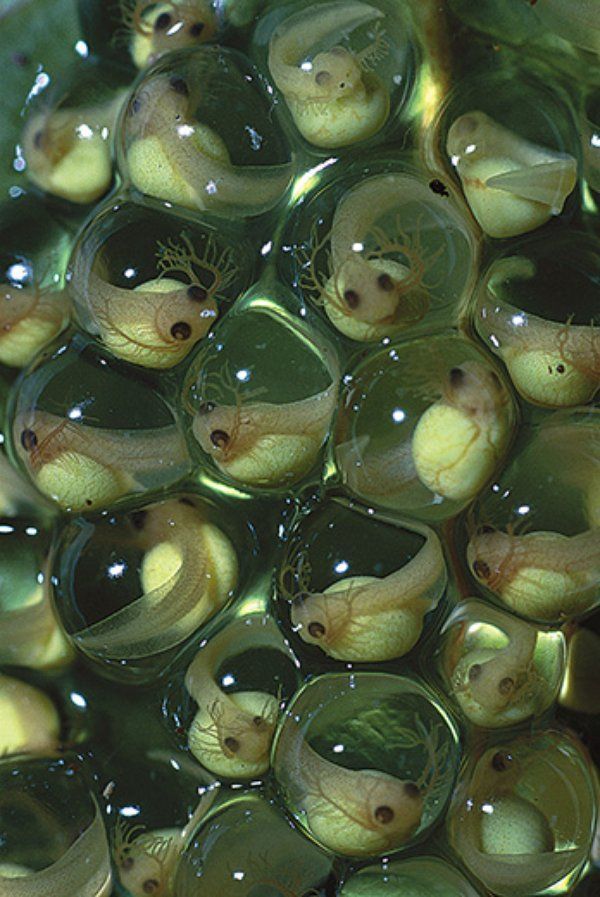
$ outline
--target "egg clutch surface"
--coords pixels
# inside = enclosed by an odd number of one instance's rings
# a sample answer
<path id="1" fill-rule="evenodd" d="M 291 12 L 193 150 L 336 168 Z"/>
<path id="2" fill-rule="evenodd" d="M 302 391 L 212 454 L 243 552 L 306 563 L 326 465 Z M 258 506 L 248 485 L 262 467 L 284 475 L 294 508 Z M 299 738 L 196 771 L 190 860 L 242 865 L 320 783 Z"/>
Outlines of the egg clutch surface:
<path id="1" fill-rule="evenodd" d="M 600 383 L 600 1 L 592 0 L 331 0 L 283 3 L 264 0 L 126 0 L 113 4 L 83 0 L 63 65 L 47 74 L 43 45 L 29 56 L 10 46 L 25 83 L 10 176 L 0 213 L 0 897 L 521 897 L 600 894 L 598 811 L 600 615 L 600 417 L 595 401 Z M 42 0 L 38 13 L 56 23 L 66 0 Z"/>

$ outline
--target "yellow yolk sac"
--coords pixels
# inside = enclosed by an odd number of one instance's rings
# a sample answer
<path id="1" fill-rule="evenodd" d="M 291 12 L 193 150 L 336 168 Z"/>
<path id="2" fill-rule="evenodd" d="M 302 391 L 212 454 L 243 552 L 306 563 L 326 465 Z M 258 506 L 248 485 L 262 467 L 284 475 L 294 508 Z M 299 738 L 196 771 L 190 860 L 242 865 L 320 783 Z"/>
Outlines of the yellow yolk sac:
<path id="1" fill-rule="evenodd" d="M 543 225 L 552 217 L 561 213 L 567 198 L 574 189 L 577 177 L 577 162 L 572 156 L 533 144 L 494 121 L 481 111 L 471 111 L 456 119 L 449 129 L 446 146 L 447 152 L 459 175 L 465 196 L 473 214 L 483 231 L 490 237 L 507 238 L 529 232 Z"/>

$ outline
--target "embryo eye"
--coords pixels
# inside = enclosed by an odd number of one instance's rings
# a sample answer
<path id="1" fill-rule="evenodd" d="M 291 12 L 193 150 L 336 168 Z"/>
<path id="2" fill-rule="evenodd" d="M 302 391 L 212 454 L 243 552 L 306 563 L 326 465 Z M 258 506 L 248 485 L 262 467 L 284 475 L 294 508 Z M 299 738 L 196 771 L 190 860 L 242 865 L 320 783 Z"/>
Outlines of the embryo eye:
<path id="1" fill-rule="evenodd" d="M 170 13 L 164 12 L 159 15 L 155 21 L 154 26 L 154 31 L 163 31 L 167 29 L 171 25 L 172 19 Z"/>
<path id="2" fill-rule="evenodd" d="M 38 442 L 36 434 L 32 429 L 26 429 L 21 432 L 20 439 L 21 444 L 25 451 L 31 451 L 37 446 Z"/>

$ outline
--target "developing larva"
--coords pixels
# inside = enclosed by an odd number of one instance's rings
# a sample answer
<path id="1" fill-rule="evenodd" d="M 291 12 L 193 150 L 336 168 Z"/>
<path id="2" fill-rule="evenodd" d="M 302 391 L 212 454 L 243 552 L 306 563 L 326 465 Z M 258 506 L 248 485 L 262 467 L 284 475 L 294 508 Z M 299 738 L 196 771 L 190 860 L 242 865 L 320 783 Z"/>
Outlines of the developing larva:
<path id="1" fill-rule="evenodd" d="M 336 147 L 348 145 L 364 139 L 379 131 L 388 117 L 390 100 L 388 89 L 372 70 L 389 49 L 379 25 L 384 13 L 368 4 L 351 0 L 335 0 L 331 2 L 311 6 L 289 16 L 275 29 L 269 44 L 268 66 L 276 86 L 284 97 L 296 126 L 308 142 L 320 147 Z M 376 22 L 376 36 L 372 43 L 357 53 L 334 42 L 368 22 Z M 329 44 L 329 48 L 312 55 L 312 48 Z"/>

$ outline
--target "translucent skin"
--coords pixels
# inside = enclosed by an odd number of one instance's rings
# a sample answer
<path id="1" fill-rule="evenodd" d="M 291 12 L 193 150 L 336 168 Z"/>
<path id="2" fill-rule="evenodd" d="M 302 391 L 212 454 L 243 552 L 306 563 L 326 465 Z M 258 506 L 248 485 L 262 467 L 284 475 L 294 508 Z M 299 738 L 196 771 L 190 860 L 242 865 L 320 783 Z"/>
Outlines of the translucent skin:
<path id="1" fill-rule="evenodd" d="M 333 384 L 327 390 L 302 400 L 280 405 L 259 402 L 244 404 L 240 401 L 235 406 L 219 405 L 209 402 L 195 415 L 192 426 L 193 434 L 203 450 L 211 456 L 219 469 L 247 485 L 277 486 L 297 481 L 313 466 L 327 435 L 337 398 L 337 391 Z"/>
<path id="2" fill-rule="evenodd" d="M 131 603 L 102 620 L 73 634 L 73 638 L 81 649 L 91 655 L 121 660 L 148 657 L 169 649 L 182 642 L 230 599 L 237 580 L 237 558 L 231 543 L 219 529 L 207 521 L 200 509 L 184 500 L 170 500 L 143 510 L 135 515 L 134 543 L 145 552 L 142 560 L 141 577 L 144 593 Z"/>
<path id="3" fill-rule="evenodd" d="M 175 0 L 157 3 L 153 0 L 121 0 L 122 17 L 129 36 L 130 51 L 133 61 L 140 70 L 151 65 L 165 53 L 212 40 L 218 32 L 218 21 L 211 0 Z"/>
<path id="4" fill-rule="evenodd" d="M 389 111 L 389 96 L 380 81 L 368 73 L 370 66 L 388 50 L 380 33 L 373 44 L 357 55 L 339 44 L 318 53 L 306 64 L 312 48 L 324 42 L 331 42 L 368 22 L 381 19 L 384 13 L 366 3 L 341 0 L 311 6 L 287 18 L 275 29 L 269 44 L 268 66 L 275 84 L 284 96 L 296 124 L 305 138 L 315 145 L 324 147 L 344 145 L 369 136 L 383 126 Z"/>
<path id="5" fill-rule="evenodd" d="M 543 23 L 553 30 L 561 37 L 579 47 L 600 55 L 600 23 L 598 13 L 598 6 L 596 0 L 543 0 L 536 8 L 535 12 L 539 16 Z"/>
<path id="6" fill-rule="evenodd" d="M 467 559 L 474 576 L 516 612 L 533 619 L 548 621 L 562 621 L 588 610 L 598 601 L 600 580 L 600 539 L 598 529 L 591 529 L 571 537 L 548 531 L 533 532 L 522 536 L 500 531 L 482 532 L 471 537 L 467 551 Z"/>
<path id="7" fill-rule="evenodd" d="M 477 328 L 488 341 L 492 350 L 504 360 L 515 387 L 524 398 L 536 404 L 552 407 L 571 407 L 591 402 L 600 387 L 600 333 L 592 326 L 573 325 L 567 320 L 563 323 L 551 321 L 523 312 L 498 298 L 496 285 L 511 278 L 528 279 L 535 277 L 535 266 L 525 258 L 515 257 L 500 260 L 493 266 L 484 288 L 484 298 L 479 302 Z"/>
<path id="8" fill-rule="evenodd" d="M 119 91 L 112 100 L 96 106 L 52 109 L 33 114 L 27 121 L 22 136 L 23 155 L 27 164 L 27 175 L 36 185 L 47 192 L 78 204 L 87 204 L 100 198 L 109 189 L 112 179 L 112 164 L 109 138 L 113 131 L 125 95 L 125 91 Z"/>
<path id="9" fill-rule="evenodd" d="M 544 224 L 553 216 L 561 213 L 566 199 L 573 190 L 577 179 L 577 162 L 572 156 L 533 144 L 497 123 L 481 111 L 470 111 L 455 120 L 448 131 L 446 150 L 458 172 L 467 201 L 482 230 L 491 237 L 504 238 L 526 233 Z"/>
<path id="10" fill-rule="evenodd" d="M 164 480 L 164 473 L 172 470 L 174 479 L 188 468 L 189 462 L 183 438 L 175 426 L 140 431 L 114 430 L 87 426 L 35 408 L 32 412 L 18 414 L 13 425 L 14 443 L 17 453 L 39 489 L 68 510 L 87 510 L 105 505 L 131 491 L 144 491 L 142 479 L 154 475 Z"/>
<path id="11" fill-rule="evenodd" d="M 274 206 L 288 187 L 293 171 L 292 163 L 256 166 L 235 166 L 231 162 L 227 148 L 218 133 L 194 118 L 198 99 L 183 78 L 158 74 L 143 82 L 129 104 L 126 126 L 128 171 L 133 183 L 141 191 L 189 208 L 241 215 L 255 215 Z M 202 89 L 195 83 L 195 90 Z"/>
<path id="12" fill-rule="evenodd" d="M 215 774 L 236 778 L 251 778 L 264 774 L 269 767 L 269 755 L 279 708 L 279 700 L 269 693 L 242 691 L 227 693 L 220 688 L 215 680 L 216 668 L 230 650 L 240 650 L 240 640 L 250 635 L 252 647 L 260 646 L 273 647 L 273 633 L 258 620 L 251 626 L 252 632 L 247 627 L 231 626 L 224 630 L 225 640 L 217 636 L 200 650 L 186 672 L 185 683 L 187 691 L 199 706 L 188 734 L 188 743 L 191 751 L 200 763 Z"/>
<path id="13" fill-rule="evenodd" d="M 427 541 L 414 558 L 401 568 L 385 577 L 350 577 L 338 581 L 321 592 L 307 592 L 293 601 L 291 607 L 292 624 L 305 643 L 317 645 L 327 654 L 336 659 L 350 661 L 382 661 L 403 655 L 412 649 L 421 635 L 424 617 L 435 605 L 443 593 L 446 581 L 446 569 L 440 544 L 434 532 L 427 529 Z"/>
<path id="14" fill-rule="evenodd" d="M 284 753 L 284 772 L 311 834 L 326 848 L 343 855 L 358 856 L 369 856 L 400 846 L 410 839 L 420 824 L 423 811 L 423 797 L 416 783 L 401 780 L 374 769 L 349 770 L 327 760 L 315 752 L 301 736 L 295 735 L 288 742 L 280 737 L 276 751 Z"/>
<path id="15" fill-rule="evenodd" d="M 25 367 L 45 345 L 61 332 L 68 322 L 70 311 L 70 304 L 65 291 L 43 288 L 36 284 L 30 286 L 18 287 L 8 284 L 0 284 L 0 363 L 16 367 Z"/>
<path id="16" fill-rule="evenodd" d="M 350 488 L 363 497 L 384 497 L 387 503 L 391 500 L 400 504 L 404 490 L 419 481 L 432 492 L 444 498 L 463 503 L 474 497 L 490 478 L 508 446 L 512 430 L 512 417 L 510 396 L 493 370 L 480 362 L 465 361 L 449 370 L 445 369 L 443 382 L 436 385 L 440 398 L 421 415 L 413 433 L 412 441 L 390 446 L 383 450 L 369 452 L 367 436 L 336 445 L 337 461 Z M 432 356 L 431 365 L 435 368 L 436 358 Z"/>
<path id="17" fill-rule="evenodd" d="M 375 223 L 419 192 L 410 176 L 389 174 L 368 178 L 346 193 L 336 207 L 331 232 L 324 240 L 318 241 L 315 233 L 311 236 L 312 252 L 307 257 L 307 273 L 299 278 L 302 288 L 312 292 L 338 330 L 353 339 L 364 341 L 378 339 L 388 333 L 399 331 L 421 320 L 429 309 L 430 299 L 425 283 L 426 265 L 418 231 L 412 237 L 402 233 L 400 211 L 394 233 L 388 234 Z M 328 239 L 330 244 L 329 277 L 320 279 L 316 271 L 316 257 Z M 407 261 L 407 265 L 388 257 L 393 254 L 401 254 Z M 378 247 L 370 251 L 363 249 L 373 239 Z"/>
<path id="18" fill-rule="evenodd" d="M 521 719 L 536 711 L 538 692 L 535 686 L 536 675 L 533 665 L 534 654 L 537 641 L 537 632 L 534 628 L 507 616 L 503 616 L 501 628 L 509 640 L 507 646 L 500 648 L 474 648 L 461 657 L 452 674 L 452 683 L 457 699 L 468 718 L 477 725 L 495 728 Z M 518 711 L 518 716 L 511 715 L 511 711 Z"/>
<path id="19" fill-rule="evenodd" d="M 237 270 L 227 252 L 218 254 L 212 241 L 208 241 L 204 256 L 199 256 L 191 242 L 184 233 L 180 238 L 158 246 L 157 265 L 159 277 L 140 284 L 132 290 L 118 287 L 110 282 L 100 266 L 89 271 L 84 251 L 77 254 L 73 265 L 70 289 L 77 305 L 91 316 L 90 331 L 97 333 L 113 354 L 127 361 L 149 368 L 166 369 L 176 365 L 187 356 L 196 343 L 206 335 L 218 316 L 217 296 L 234 278 Z M 211 286 L 204 286 L 198 278 L 200 270 L 212 278 Z M 167 276 L 174 273 L 183 274 L 186 282 Z"/>

